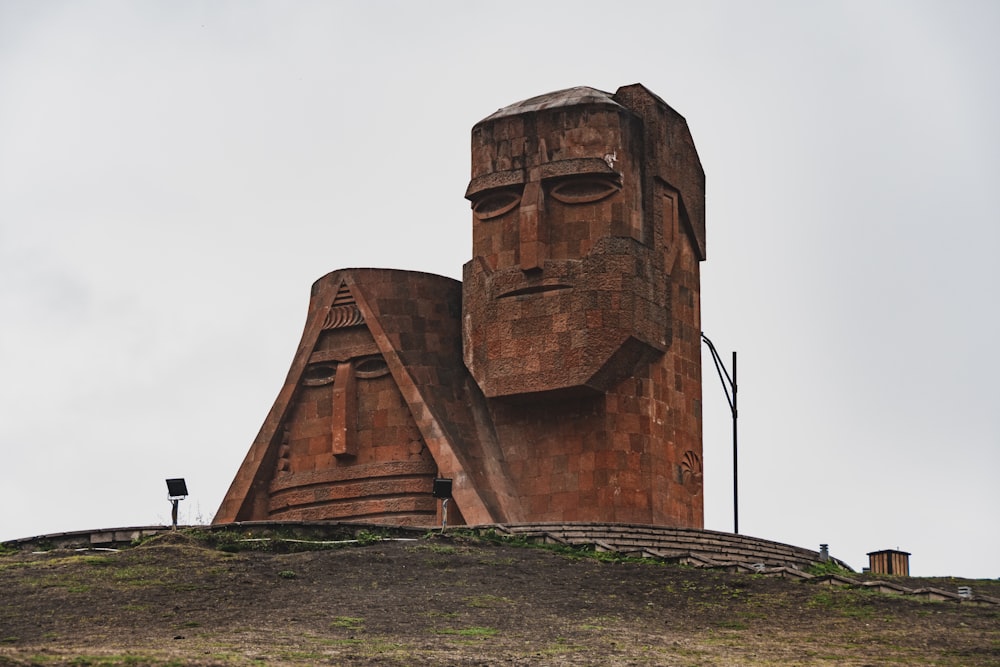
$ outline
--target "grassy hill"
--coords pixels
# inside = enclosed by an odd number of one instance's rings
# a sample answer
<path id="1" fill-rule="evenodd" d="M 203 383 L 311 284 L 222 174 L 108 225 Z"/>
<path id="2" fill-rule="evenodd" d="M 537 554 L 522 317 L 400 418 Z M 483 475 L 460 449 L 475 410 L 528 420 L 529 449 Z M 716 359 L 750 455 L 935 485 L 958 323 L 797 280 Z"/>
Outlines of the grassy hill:
<path id="1" fill-rule="evenodd" d="M 296 542 L 244 541 L 248 536 L 194 531 L 168 534 L 119 552 L 6 552 L 0 555 L 0 665 L 832 665 L 1000 665 L 1000 607 L 924 600 L 745 574 L 735 574 L 608 557 L 579 550 L 539 548 L 458 534 L 389 541 L 364 532 L 352 543 L 315 545 Z M 971 585 L 975 592 L 1000 597 L 1000 581 L 894 579 L 910 587 Z"/>

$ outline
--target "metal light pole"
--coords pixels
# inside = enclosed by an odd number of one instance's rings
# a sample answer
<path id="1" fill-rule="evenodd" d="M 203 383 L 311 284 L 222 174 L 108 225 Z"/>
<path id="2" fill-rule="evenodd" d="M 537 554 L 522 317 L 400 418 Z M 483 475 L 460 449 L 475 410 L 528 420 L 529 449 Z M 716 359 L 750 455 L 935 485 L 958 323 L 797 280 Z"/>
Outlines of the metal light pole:
<path id="1" fill-rule="evenodd" d="M 738 534 L 738 440 L 737 421 L 738 417 L 737 400 L 737 353 L 733 350 L 732 357 L 732 376 L 726 369 L 714 345 L 708 337 L 702 332 L 701 337 L 708 347 L 710 351 L 731 410 L 733 429 L 733 493 L 734 515 L 734 533 Z"/>

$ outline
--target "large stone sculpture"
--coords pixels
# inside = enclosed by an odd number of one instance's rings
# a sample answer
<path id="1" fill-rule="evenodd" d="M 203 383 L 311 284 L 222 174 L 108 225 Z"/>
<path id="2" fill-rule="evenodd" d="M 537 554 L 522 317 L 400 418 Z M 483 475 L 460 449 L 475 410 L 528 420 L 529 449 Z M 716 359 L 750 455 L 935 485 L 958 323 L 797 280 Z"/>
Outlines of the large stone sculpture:
<path id="1" fill-rule="evenodd" d="M 431 487 L 433 476 L 453 477 L 457 522 L 597 521 L 702 527 L 702 504 L 699 265 L 705 254 L 704 175 L 684 118 L 639 84 L 610 93 L 579 87 L 530 99 L 499 110 L 473 128 L 472 178 L 465 193 L 473 208 L 473 259 L 464 266 L 463 284 L 427 274 L 367 269 L 336 272 L 316 282 L 304 336 L 284 389 L 217 514 L 215 522 L 268 518 L 356 519 L 415 524 L 437 521 Z"/>
<path id="2" fill-rule="evenodd" d="M 702 526 L 700 377 L 699 262 L 704 256 L 704 176 L 684 119 L 642 86 L 634 84 L 612 95 L 585 87 L 535 97 L 500 110 L 473 128 L 472 179 L 466 192 L 473 205 L 473 260 L 465 265 L 463 278 L 464 356 L 467 367 L 488 398 L 491 415 L 517 495 L 531 520 L 589 520 L 650 523 L 698 527 Z"/>

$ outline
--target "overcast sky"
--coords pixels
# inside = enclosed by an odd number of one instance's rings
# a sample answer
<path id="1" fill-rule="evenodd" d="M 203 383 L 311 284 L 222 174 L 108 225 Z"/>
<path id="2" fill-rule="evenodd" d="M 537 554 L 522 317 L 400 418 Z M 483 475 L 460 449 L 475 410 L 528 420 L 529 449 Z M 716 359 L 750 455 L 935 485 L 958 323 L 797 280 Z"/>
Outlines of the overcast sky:
<path id="1" fill-rule="evenodd" d="M 868 552 L 888 547 L 910 551 L 913 574 L 1000 578 L 1000 260 L 1000 217 L 995 200 L 1000 174 L 1000 5 L 994 1 L 726 2 L 64 2 L 0 0 L 0 533 L 0 540 L 64 531 L 170 522 L 164 478 L 185 476 L 192 495 L 181 503 L 181 522 L 210 521 L 284 380 L 304 324 L 311 282 L 333 269 L 368 266 L 420 270 L 458 278 L 471 253 L 471 214 L 463 195 L 469 175 L 469 128 L 501 106 L 542 93 L 583 84 L 608 91 L 640 81 L 687 118 L 707 175 L 708 260 L 702 265 L 703 328 L 727 360 L 739 351 L 740 533 L 817 549 L 820 543 L 859 570 Z M 733 530 L 731 426 L 727 404 L 706 349 L 704 357 L 706 529 Z"/>

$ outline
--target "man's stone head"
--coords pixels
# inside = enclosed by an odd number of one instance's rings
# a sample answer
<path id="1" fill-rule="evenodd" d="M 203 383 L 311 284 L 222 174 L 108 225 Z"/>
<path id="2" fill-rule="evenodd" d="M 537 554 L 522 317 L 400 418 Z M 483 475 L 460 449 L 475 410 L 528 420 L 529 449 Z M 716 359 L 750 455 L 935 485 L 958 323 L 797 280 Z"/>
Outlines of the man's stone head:
<path id="1" fill-rule="evenodd" d="M 671 152 L 676 163 L 699 166 L 684 120 L 642 86 L 629 86 L 612 95 L 589 88 L 576 88 L 540 96 L 503 108 L 474 126 L 472 141 L 472 177 L 466 193 L 473 210 L 473 258 L 464 268 L 464 352 L 467 365 L 487 397 L 602 392 L 666 349 L 670 341 L 668 262 L 675 229 L 694 207 L 701 216 L 704 177 L 671 169 Z M 695 201 L 684 208 L 683 190 Z"/>

